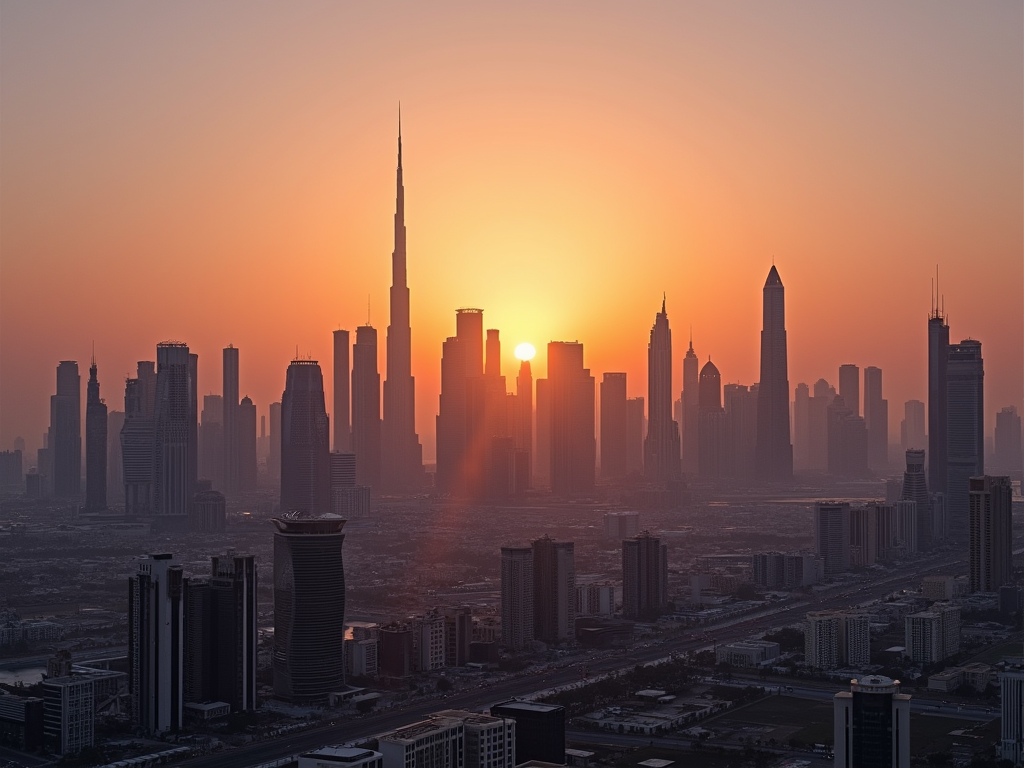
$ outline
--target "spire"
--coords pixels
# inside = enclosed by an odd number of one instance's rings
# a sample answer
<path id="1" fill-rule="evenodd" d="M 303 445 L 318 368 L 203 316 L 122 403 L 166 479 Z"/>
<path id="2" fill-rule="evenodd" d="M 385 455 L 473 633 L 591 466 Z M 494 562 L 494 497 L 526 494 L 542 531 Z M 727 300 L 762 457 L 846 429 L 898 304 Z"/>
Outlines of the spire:
<path id="1" fill-rule="evenodd" d="M 773 264 L 766 280 L 765 287 L 772 286 L 782 286 L 782 282 L 776 267 L 775 266 L 773 257 Z"/>
<path id="2" fill-rule="evenodd" d="M 401 106 L 399 101 L 398 114 L 398 167 L 400 171 L 402 167 L 402 149 L 401 126 Z"/>
<path id="3" fill-rule="evenodd" d="M 662 314 L 666 314 L 666 294 L 667 293 L 663 292 L 663 302 L 662 306 L 661 311 Z"/>

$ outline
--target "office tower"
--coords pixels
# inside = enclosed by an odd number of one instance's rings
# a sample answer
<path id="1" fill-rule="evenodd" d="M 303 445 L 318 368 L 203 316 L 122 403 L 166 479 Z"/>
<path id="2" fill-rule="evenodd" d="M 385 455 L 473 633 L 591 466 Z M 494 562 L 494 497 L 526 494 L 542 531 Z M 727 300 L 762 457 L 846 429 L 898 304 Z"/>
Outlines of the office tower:
<path id="1" fill-rule="evenodd" d="M 256 681 L 258 635 L 257 624 L 257 569 L 254 555 L 230 553 L 212 558 L 210 579 L 207 584 L 210 600 L 210 621 L 204 632 L 204 649 L 211 662 L 206 680 L 209 686 L 209 697 L 201 700 L 223 701 L 231 705 L 232 712 L 255 710 L 257 706 Z"/>
<path id="2" fill-rule="evenodd" d="M 1001 709 L 1001 739 L 999 747 L 999 755 L 1001 759 L 1010 761 L 1017 767 L 1024 759 L 1024 663 L 1008 663 L 999 674 Z"/>
<path id="3" fill-rule="evenodd" d="M 868 466 L 873 471 L 883 473 L 888 470 L 888 403 L 882 396 L 882 370 L 870 365 L 864 369 L 864 415 L 868 445 Z"/>
<path id="4" fill-rule="evenodd" d="M 501 578 L 502 644 L 511 651 L 521 650 L 534 639 L 534 555 L 532 547 L 503 546 L 501 550 Z"/>
<path id="5" fill-rule="evenodd" d="M 699 379 L 699 362 L 692 345 L 692 332 L 688 349 L 683 360 L 683 418 L 681 444 L 682 462 L 684 471 L 689 475 L 694 476 L 698 471 L 698 449 Z"/>
<path id="6" fill-rule="evenodd" d="M 300 512 L 315 516 L 326 514 L 330 511 L 329 423 L 325 408 L 322 372 L 315 360 L 293 360 L 287 371 L 286 385 L 281 404 L 281 510 L 286 513 Z"/>
<path id="7" fill-rule="evenodd" d="M 811 405 L 810 389 L 806 383 L 800 383 L 795 387 L 793 406 L 793 433 L 794 471 L 798 473 L 808 473 L 811 469 L 811 433 L 810 429 Z"/>
<path id="8" fill-rule="evenodd" d="M 464 667 L 470 660 L 470 648 L 473 637 L 472 607 L 467 606 L 445 608 L 443 612 L 445 627 L 444 633 L 445 639 L 445 667 Z"/>
<path id="9" fill-rule="evenodd" d="M 353 451 L 357 457 L 357 479 L 359 484 L 371 487 L 375 492 L 379 491 L 381 483 L 381 456 L 380 377 L 377 367 L 377 330 L 368 324 L 357 328 L 356 341 L 353 347 L 352 390 L 352 439 Z"/>
<path id="10" fill-rule="evenodd" d="M 809 402 L 808 428 L 809 432 L 809 454 L 808 458 L 809 472 L 816 474 L 824 474 L 828 472 L 828 409 L 836 395 L 835 389 L 824 379 L 818 379 L 813 386 L 813 394 Z"/>
<path id="11" fill-rule="evenodd" d="M 548 390 L 548 380 L 539 378 L 536 382 L 536 428 L 534 438 L 534 448 L 532 465 L 535 487 L 550 487 L 550 470 L 551 466 L 550 455 L 550 398 Z M 642 436 L 641 439 L 641 454 L 638 460 L 642 466 Z"/>
<path id="12" fill-rule="evenodd" d="M 608 480 L 621 480 L 628 474 L 626 458 L 627 448 L 627 406 L 626 373 L 611 372 L 603 374 L 600 390 L 600 426 L 601 478 Z"/>
<path id="13" fill-rule="evenodd" d="M 90 369 L 90 376 L 87 388 L 86 419 L 86 511 L 99 511 L 107 508 L 107 407 L 101 399 L 95 359 L 93 359 Z"/>
<path id="14" fill-rule="evenodd" d="M 865 478 L 870 475 L 868 464 L 868 442 L 866 426 L 863 418 L 855 415 L 845 402 L 844 398 L 839 394 L 827 408 L 827 457 L 828 473 L 833 476 L 849 478 Z"/>
<path id="15" fill-rule="evenodd" d="M 50 397 L 50 424 L 47 444 L 52 461 L 52 492 L 59 497 L 74 498 L 79 495 L 81 483 L 81 403 L 80 380 L 77 361 L 61 361 L 57 368 L 56 394 Z"/>
<path id="16" fill-rule="evenodd" d="M 391 491 L 411 491 L 420 488 L 423 482 L 422 449 L 415 427 L 414 377 L 411 372 L 411 341 L 410 296 L 407 279 L 406 231 L 404 215 L 404 190 L 402 160 L 401 129 L 399 122 L 397 177 L 396 181 L 396 210 L 394 218 L 394 249 L 392 259 L 393 278 L 390 293 L 390 323 L 387 330 L 386 369 L 383 411 L 384 486 Z"/>
<path id="17" fill-rule="evenodd" d="M 157 347 L 156 401 L 154 435 L 154 513 L 163 516 L 187 517 L 195 491 L 198 471 L 198 449 L 196 380 L 197 358 L 189 353 L 188 345 L 178 342 L 162 342 Z"/>
<path id="18" fill-rule="evenodd" d="M 971 592 L 997 592 L 1000 587 L 1012 581 L 1012 518 L 1011 514 L 1013 490 L 1010 478 L 983 476 L 970 478 L 969 503 L 969 580 Z"/>
<path id="19" fill-rule="evenodd" d="M 184 681 L 184 587 L 182 567 L 174 562 L 172 554 L 153 554 L 138 562 L 138 574 L 129 579 L 128 623 L 129 627 L 128 660 L 133 722 L 150 735 L 178 731 L 182 724 Z"/>
<path id="20" fill-rule="evenodd" d="M 645 478 L 650 481 L 662 482 L 679 479 L 681 472 L 680 441 L 678 427 L 672 416 L 673 389 L 672 384 L 672 350 L 671 333 L 664 298 L 661 310 L 657 315 L 651 330 L 648 351 L 648 432 L 645 443 L 644 466 Z"/>
<path id="21" fill-rule="evenodd" d="M 22 494 L 25 490 L 25 479 L 23 461 L 23 454 L 21 450 L 0 452 L 0 491 Z"/>
<path id="22" fill-rule="evenodd" d="M 512 700 L 491 706 L 489 711 L 492 716 L 515 720 L 515 761 L 520 765 L 532 760 L 542 761 L 557 765 L 565 765 L 565 710 L 562 706 L 529 701 Z"/>
<path id="23" fill-rule="evenodd" d="M 550 414 L 551 488 L 554 493 L 568 496 L 585 494 L 594 490 L 596 447 L 594 424 L 594 409 L 595 383 L 588 369 L 584 368 L 582 343 L 577 342 L 549 342 L 548 347 L 548 378 L 550 393 Z"/>
<path id="24" fill-rule="evenodd" d="M 850 504 L 845 502 L 816 502 L 814 510 L 815 544 L 815 552 L 824 562 L 824 575 L 828 577 L 849 570 L 850 562 Z"/>
<path id="25" fill-rule="evenodd" d="M 851 681 L 851 691 L 837 693 L 834 698 L 834 760 L 837 768 L 903 768 L 910 765 L 910 695 L 900 693 L 899 682 L 886 677 L 873 675 Z"/>
<path id="26" fill-rule="evenodd" d="M 534 405 L 532 367 L 530 359 L 520 360 L 520 368 L 516 380 L 515 411 L 513 422 L 513 429 L 515 440 L 515 446 L 522 468 L 522 477 L 523 489 L 532 488 L 533 438 L 533 431 Z"/>
<path id="27" fill-rule="evenodd" d="M 994 438 L 994 468 L 1014 479 L 1020 479 L 1024 466 L 1022 462 L 1022 422 L 1015 406 L 1008 406 L 1001 409 L 996 415 Z"/>
<path id="28" fill-rule="evenodd" d="M 929 610 L 911 614 L 905 618 L 904 655 L 914 663 L 929 664 L 940 662 L 952 655 L 959 653 L 961 620 L 959 606 L 945 603 L 935 603 Z"/>
<path id="29" fill-rule="evenodd" d="M 507 393 L 505 377 L 501 374 L 499 330 L 489 328 L 486 332 L 486 354 L 483 375 L 466 379 L 466 414 L 467 460 L 463 465 L 462 480 L 465 495 L 475 499 L 485 498 L 498 499 L 511 497 L 525 490 L 529 471 L 523 466 L 527 460 L 525 455 L 518 459 L 513 428 L 515 417 L 514 397 Z"/>
<path id="30" fill-rule="evenodd" d="M 949 328 L 939 303 L 935 303 L 928 320 L 928 436 L 928 485 L 935 492 L 947 493 L 947 373 L 949 358 Z M 958 536 L 963 537 L 965 531 L 958 531 Z"/>
<path id="31" fill-rule="evenodd" d="M 655 619 L 666 610 L 668 602 L 667 569 L 667 546 L 660 543 L 660 539 L 647 531 L 643 531 L 637 537 L 622 541 L 623 585 L 623 614 L 624 618 L 647 620 Z"/>
<path id="32" fill-rule="evenodd" d="M 738 384 L 728 384 L 723 388 L 724 418 L 724 431 L 722 445 L 722 471 L 724 475 L 737 478 L 747 478 L 755 476 L 755 460 L 758 397 L 758 385 L 747 386 Z"/>
<path id="33" fill-rule="evenodd" d="M 724 475 L 725 447 L 725 415 L 721 403 L 721 377 L 717 368 L 710 359 L 700 371 L 698 436 L 699 440 L 698 458 L 699 476 L 703 479 L 717 479 Z"/>
<path id="34" fill-rule="evenodd" d="M 242 493 L 251 493 L 256 490 L 257 476 L 257 435 L 256 430 L 257 412 L 256 407 L 247 395 L 241 400 L 236 409 L 236 418 L 238 455 L 238 490 Z"/>
<path id="35" fill-rule="evenodd" d="M 860 368 L 853 364 L 845 364 L 839 366 L 839 388 L 838 393 L 843 399 L 847 407 L 854 416 L 860 416 Z"/>
<path id="36" fill-rule="evenodd" d="M 333 430 L 333 442 L 332 451 L 351 452 L 351 415 L 350 392 L 351 375 L 350 356 L 350 331 L 341 329 L 333 331 L 333 404 L 332 408 Z"/>
<path id="37" fill-rule="evenodd" d="M 947 393 L 946 404 L 946 492 L 949 535 L 953 540 L 964 541 L 968 538 L 968 498 L 970 478 L 984 475 L 984 432 L 983 362 L 980 341 L 965 340 L 949 347 L 946 374 Z"/>
<path id="38" fill-rule="evenodd" d="M 225 456 L 223 418 L 223 399 L 221 395 L 208 394 L 204 396 L 199 429 L 199 477 L 209 480 L 214 488 L 224 488 L 224 460 Z"/>
<path id="39" fill-rule="evenodd" d="M 207 532 L 224 532 L 226 525 L 226 499 L 221 492 L 214 490 L 210 486 L 210 481 L 205 479 L 198 481 L 199 488 L 192 500 L 190 527 L 192 531 Z"/>
<path id="40" fill-rule="evenodd" d="M 341 690 L 345 683 L 344 654 L 345 580 L 342 553 L 344 520 L 335 518 L 304 519 L 297 517 L 273 518 L 276 529 L 274 544 L 274 641 L 273 660 L 275 697 L 292 702 L 324 700 L 331 692 Z M 326 451 L 328 437 L 325 429 L 323 443 Z"/>
<path id="41" fill-rule="evenodd" d="M 878 556 L 877 516 L 875 506 L 850 507 L 850 563 L 852 567 L 870 567 L 876 563 Z"/>
<path id="42" fill-rule="evenodd" d="M 918 512 L 917 503 L 912 500 L 898 500 L 892 503 L 877 503 L 873 505 L 876 517 L 877 545 L 877 558 L 884 561 L 903 558 L 917 551 L 919 546 L 917 530 Z"/>
<path id="43" fill-rule="evenodd" d="M 756 459 L 759 475 L 767 480 L 786 481 L 792 479 L 793 467 L 792 446 L 790 442 L 789 392 L 784 300 L 784 288 L 778 273 L 773 264 L 763 290 L 763 329 L 761 335 L 761 348 Z"/>
<path id="44" fill-rule="evenodd" d="M 52 752 L 61 755 L 75 755 L 85 748 L 93 746 L 95 733 L 96 679 L 88 675 L 68 675 L 61 676 L 47 676 L 42 683 L 44 708 L 43 721 L 44 740 Z"/>
<path id="45" fill-rule="evenodd" d="M 281 475 L 281 454 L 282 436 L 281 432 L 282 424 L 281 418 L 282 414 L 282 402 L 274 402 L 269 405 L 270 427 L 270 444 L 268 464 L 268 471 L 272 482 L 280 483 Z"/>
<path id="46" fill-rule="evenodd" d="M 439 398 L 439 412 L 436 418 L 437 442 L 437 466 L 436 485 L 439 491 L 463 497 L 480 484 L 479 478 L 483 471 L 481 456 L 482 445 L 473 445 L 475 435 L 471 435 L 470 381 L 477 381 L 483 374 L 483 309 L 464 308 L 456 311 L 456 336 L 447 338 L 442 347 L 441 374 L 441 390 Z M 540 423 L 542 388 L 538 382 L 538 420 Z"/>
<path id="47" fill-rule="evenodd" d="M 573 542 L 557 542 L 546 536 L 532 542 L 533 564 L 533 598 L 534 638 L 549 643 L 572 642 L 575 636 L 575 574 Z"/>
<path id="48" fill-rule="evenodd" d="M 909 449 L 906 453 L 906 468 L 903 481 L 901 499 L 916 502 L 918 548 L 923 551 L 930 548 L 933 543 L 938 537 L 933 529 L 932 508 L 931 499 L 927 485 L 927 478 L 924 470 L 925 464 L 925 451 Z"/>
<path id="49" fill-rule="evenodd" d="M 646 432 L 645 401 L 643 397 L 628 398 L 626 404 L 626 468 L 627 476 L 639 476 L 643 469 L 643 446 Z"/>
<path id="50" fill-rule="evenodd" d="M 156 379 L 155 364 L 150 361 L 140 361 L 137 365 L 137 376 L 126 380 L 125 393 L 125 420 L 120 435 L 125 501 L 125 511 L 127 515 L 147 515 L 153 513 L 155 501 L 153 490 L 155 468 L 154 461 L 154 447 L 156 400 Z"/>
<path id="51" fill-rule="evenodd" d="M 616 541 L 620 541 L 634 537 L 640 532 L 639 525 L 639 514 L 633 510 L 624 512 L 609 512 L 604 515 L 604 524 L 605 538 Z"/>
<path id="52" fill-rule="evenodd" d="M 925 404 L 918 400 L 910 400 L 905 403 L 904 412 L 904 418 L 901 422 L 901 444 L 904 450 L 915 449 L 925 449 L 927 445 L 925 414 Z"/>
<path id="53" fill-rule="evenodd" d="M 368 516 L 370 509 L 370 488 L 356 485 L 356 457 L 354 453 L 332 452 L 330 456 L 330 477 L 331 513 L 347 519 L 362 518 Z"/>
<path id="54" fill-rule="evenodd" d="M 238 414 L 239 398 L 239 350 L 230 344 L 223 352 L 223 381 L 222 385 L 223 431 L 223 448 L 224 452 L 223 469 L 224 474 L 223 489 L 227 497 L 233 497 L 241 491 L 241 480 Z"/>
<path id="55" fill-rule="evenodd" d="M 260 428 L 259 433 L 259 437 L 257 441 L 257 460 L 258 464 L 266 462 L 269 457 L 269 438 L 267 432 L 267 419 L 265 414 L 261 414 L 259 417 Z"/>

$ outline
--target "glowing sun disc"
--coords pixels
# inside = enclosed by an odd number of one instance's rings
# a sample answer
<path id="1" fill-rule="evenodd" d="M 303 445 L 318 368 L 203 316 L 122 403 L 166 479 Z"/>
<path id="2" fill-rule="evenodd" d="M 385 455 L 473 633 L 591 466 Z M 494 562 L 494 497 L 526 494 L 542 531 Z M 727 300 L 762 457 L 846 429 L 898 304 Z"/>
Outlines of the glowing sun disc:
<path id="1" fill-rule="evenodd" d="M 514 352 L 516 358 L 521 361 L 529 361 L 535 356 L 536 351 L 533 345 L 527 342 L 519 344 L 515 349 Z"/>

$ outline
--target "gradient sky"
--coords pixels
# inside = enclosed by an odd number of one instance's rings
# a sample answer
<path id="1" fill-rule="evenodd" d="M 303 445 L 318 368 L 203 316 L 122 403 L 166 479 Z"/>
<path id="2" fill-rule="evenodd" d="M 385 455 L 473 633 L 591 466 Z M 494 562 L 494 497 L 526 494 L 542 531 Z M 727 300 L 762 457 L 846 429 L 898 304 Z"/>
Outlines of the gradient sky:
<path id="1" fill-rule="evenodd" d="M 123 379 L 165 339 L 185 340 L 200 357 L 200 393 L 220 392 L 222 347 L 240 346 L 241 386 L 262 412 L 283 390 L 285 369 L 296 350 L 320 360 L 330 387 L 331 330 L 372 321 L 383 339 L 387 324 L 398 100 L 402 101 L 417 421 L 426 456 L 432 458 L 441 344 L 453 332 L 455 307 L 484 307 L 486 327 L 501 328 L 506 375 L 514 382 L 513 347 L 520 341 L 581 340 L 592 372 L 627 370 L 630 395 L 646 394 L 646 344 L 664 290 L 674 335 L 677 390 L 688 328 L 702 362 L 711 354 L 726 382 L 753 383 L 758 375 L 761 288 L 774 257 L 786 287 L 790 383 L 836 380 L 840 363 L 881 366 L 894 437 L 907 399 L 926 399 L 926 317 L 937 263 L 953 339 L 980 338 L 985 356 L 987 421 L 1002 405 L 1021 405 L 1024 376 L 1024 7 L 1018 2 L 487 3 L 5 2 L 0 10 L 0 448 L 22 434 L 34 449 L 45 431 L 57 360 L 78 359 L 84 380 L 94 340 L 103 394 L 111 409 L 123 409 Z"/>

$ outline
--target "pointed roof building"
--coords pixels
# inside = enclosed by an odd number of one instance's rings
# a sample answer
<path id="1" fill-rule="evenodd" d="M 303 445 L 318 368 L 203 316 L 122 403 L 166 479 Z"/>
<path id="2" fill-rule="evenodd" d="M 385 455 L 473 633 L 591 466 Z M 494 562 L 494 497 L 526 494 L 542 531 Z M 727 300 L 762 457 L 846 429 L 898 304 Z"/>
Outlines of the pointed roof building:
<path id="1" fill-rule="evenodd" d="M 790 436 L 788 368 L 784 288 L 777 269 L 773 263 L 763 287 L 763 325 L 761 335 L 760 379 L 758 397 L 757 438 L 755 452 L 755 465 L 759 477 L 772 481 L 787 481 L 792 478 L 793 466 L 792 447 Z"/>

